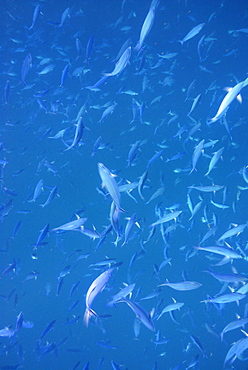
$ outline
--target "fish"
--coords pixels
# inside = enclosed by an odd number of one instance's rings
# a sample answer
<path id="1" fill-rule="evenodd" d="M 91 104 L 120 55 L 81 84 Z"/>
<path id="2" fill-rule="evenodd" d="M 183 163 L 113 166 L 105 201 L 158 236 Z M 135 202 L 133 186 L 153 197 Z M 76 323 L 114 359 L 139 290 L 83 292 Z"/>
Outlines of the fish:
<path id="1" fill-rule="evenodd" d="M 86 49 L 86 53 L 84 63 L 88 64 L 89 62 L 90 57 L 93 49 L 94 43 L 94 37 L 95 36 L 91 35 L 87 43 Z"/>
<path id="2" fill-rule="evenodd" d="M 167 281 L 168 282 L 158 285 L 159 286 L 168 286 L 175 290 L 182 291 L 187 291 L 197 289 L 202 286 L 202 284 L 198 282 L 194 281 L 184 281 L 176 283 L 170 283 Z"/>
<path id="3" fill-rule="evenodd" d="M 222 241 L 228 238 L 239 234 L 244 231 L 244 230 L 247 226 L 247 224 L 242 224 L 237 226 L 236 226 L 226 232 L 218 239 L 218 244 L 221 240 Z"/>
<path id="4" fill-rule="evenodd" d="M 220 190 L 224 188 L 224 186 L 217 185 L 214 185 L 210 186 L 188 186 L 189 189 L 193 189 L 203 192 L 215 192 Z"/>
<path id="5" fill-rule="evenodd" d="M 208 268 L 208 270 L 204 272 L 206 272 L 210 273 L 213 277 L 222 282 L 231 283 L 244 282 L 248 279 L 246 277 L 241 275 L 235 274 L 227 274 L 217 273 Z"/>
<path id="6" fill-rule="evenodd" d="M 24 86 L 25 85 L 26 87 L 26 77 L 29 71 L 32 67 L 32 57 L 30 53 L 29 53 L 24 60 L 22 65 L 21 74 L 21 80 Z"/>
<path id="7" fill-rule="evenodd" d="M 71 8 L 67 7 L 62 14 L 60 23 L 59 23 L 58 27 L 61 28 L 63 25 L 66 19 L 69 15 L 70 9 Z"/>
<path id="8" fill-rule="evenodd" d="M 136 284 L 130 284 L 128 285 L 127 285 L 123 288 L 120 291 L 110 298 L 110 300 L 107 304 L 108 307 L 113 306 L 115 303 L 123 298 L 126 298 L 129 294 L 130 296 L 132 292 L 135 287 Z"/>
<path id="9" fill-rule="evenodd" d="M 135 212 L 129 219 L 126 225 L 124 235 L 124 241 L 121 246 L 123 247 L 124 245 L 128 243 L 129 237 L 132 229 L 135 224 L 139 227 L 140 227 L 137 221 L 137 215 Z"/>
<path id="10" fill-rule="evenodd" d="M 67 231 L 74 230 L 80 228 L 87 220 L 87 218 L 81 218 L 78 216 L 77 215 L 77 219 L 68 223 L 62 225 L 58 227 L 52 229 L 51 231 L 56 231 L 60 230 Z"/>
<path id="11" fill-rule="evenodd" d="M 42 333 L 41 338 L 40 336 L 40 340 L 44 338 L 44 337 L 54 326 L 56 322 L 56 320 L 54 320 L 50 322 L 47 326 Z"/>
<path id="12" fill-rule="evenodd" d="M 200 246 L 194 246 L 195 249 L 200 250 L 201 250 L 217 254 L 222 255 L 226 257 L 228 257 L 232 259 L 242 259 L 243 257 L 232 249 L 230 248 L 225 247 L 221 246 Z"/>
<path id="13" fill-rule="evenodd" d="M 84 315 L 84 323 L 86 327 L 88 327 L 89 321 L 92 316 L 97 316 L 96 312 L 92 310 L 92 304 L 94 300 L 99 293 L 103 291 L 108 282 L 111 277 L 115 267 L 113 267 L 105 271 L 94 280 L 90 286 L 86 294 L 86 298 L 85 301 L 86 305 L 86 309 Z"/>
<path id="14" fill-rule="evenodd" d="M 163 309 L 157 318 L 158 321 L 162 315 L 167 312 L 170 312 L 176 310 L 180 310 L 180 308 L 184 306 L 184 303 L 182 302 L 177 302 L 173 297 L 172 299 L 174 303 L 167 306 Z"/>
<path id="15" fill-rule="evenodd" d="M 210 298 L 206 300 L 200 301 L 201 303 L 204 302 L 217 303 L 221 304 L 222 303 L 224 304 L 233 302 L 241 300 L 245 298 L 246 296 L 245 294 L 237 293 L 234 292 L 234 293 L 227 294 L 219 296 L 214 298 Z"/>
<path id="16" fill-rule="evenodd" d="M 202 23 L 194 27 L 187 34 L 182 40 L 178 40 L 182 45 L 187 41 L 191 39 L 197 35 L 202 29 L 205 25 L 205 23 Z"/>
<path id="17" fill-rule="evenodd" d="M 194 171 L 196 170 L 196 165 L 202 152 L 204 145 L 205 141 L 204 139 L 200 141 L 195 148 L 194 153 L 193 151 L 192 162 L 192 168 L 190 172 L 190 174 Z"/>
<path id="18" fill-rule="evenodd" d="M 154 331 L 155 331 L 155 327 L 151 317 L 139 304 L 126 299 L 127 298 L 122 298 L 122 299 L 118 301 L 118 303 L 123 302 L 124 302 L 132 309 L 136 316 L 139 321 L 146 326 L 149 330 Z"/>
<path id="19" fill-rule="evenodd" d="M 128 63 L 131 56 L 131 46 L 129 46 L 123 53 L 119 60 L 117 62 L 114 69 L 111 73 L 104 73 L 104 76 L 114 76 L 121 73 L 124 70 Z"/>
<path id="20" fill-rule="evenodd" d="M 213 118 L 210 119 L 208 123 L 213 123 L 217 121 L 221 118 L 223 117 L 223 116 L 226 112 L 229 106 L 232 102 L 239 94 L 242 89 L 246 86 L 248 85 L 248 78 L 245 79 L 245 80 L 237 84 L 232 88 L 230 89 L 222 101 L 216 114 Z"/>
<path id="21" fill-rule="evenodd" d="M 36 6 L 34 10 L 32 21 L 32 23 L 30 27 L 29 26 L 29 31 L 33 29 L 35 24 L 40 11 L 40 6 L 39 4 L 37 5 Z"/>
<path id="22" fill-rule="evenodd" d="M 71 145 L 67 147 L 64 151 L 70 150 L 71 149 L 77 146 L 82 138 L 83 133 L 83 129 L 85 128 L 83 124 L 83 120 L 82 117 L 79 117 L 78 122 L 77 120 L 76 128 L 73 141 Z"/>
<path id="23" fill-rule="evenodd" d="M 155 16 L 155 11 L 159 1 L 157 1 L 157 3 L 155 6 L 151 4 L 149 11 L 142 26 L 138 43 L 137 44 L 135 47 L 135 51 L 138 52 L 139 52 L 142 47 L 144 41 L 147 36 L 150 32 L 154 22 Z"/>
<path id="24" fill-rule="evenodd" d="M 105 187 L 115 204 L 118 211 L 119 212 L 126 212 L 121 208 L 120 203 L 120 194 L 118 186 L 114 178 L 114 176 L 102 163 L 98 163 L 98 169 L 102 182 L 102 187 Z"/>
<path id="25" fill-rule="evenodd" d="M 182 212 L 183 211 L 177 211 L 169 213 L 162 217 L 158 220 L 150 225 L 148 226 L 151 228 L 156 226 L 157 225 L 165 223 L 177 218 Z"/>
<path id="26" fill-rule="evenodd" d="M 35 202 L 37 198 L 41 193 L 43 190 L 43 188 L 44 182 L 42 178 L 37 184 L 35 188 L 33 197 L 30 201 L 29 199 L 29 202 Z"/>
<path id="27" fill-rule="evenodd" d="M 216 151 L 210 161 L 208 170 L 205 175 L 206 176 L 210 173 L 220 158 L 224 149 L 224 147 L 220 148 L 217 152 Z"/>
<path id="28" fill-rule="evenodd" d="M 241 327 L 244 328 L 244 326 L 248 323 L 248 319 L 246 318 L 240 318 L 237 320 L 233 321 L 226 325 L 220 334 L 221 340 L 222 342 L 224 334 L 232 330 L 234 330 Z"/>
<path id="29" fill-rule="evenodd" d="M 36 249 L 41 243 L 47 235 L 49 231 L 49 224 L 50 223 L 46 224 L 44 228 L 42 229 L 35 245 L 34 249 Z"/>
<path id="30" fill-rule="evenodd" d="M 57 188 L 59 187 L 56 186 L 52 188 L 51 192 L 50 192 L 48 197 L 44 204 L 40 204 L 41 207 L 43 208 L 49 204 L 50 204 L 53 199 L 54 199 L 57 194 L 58 196 L 57 192 Z"/>

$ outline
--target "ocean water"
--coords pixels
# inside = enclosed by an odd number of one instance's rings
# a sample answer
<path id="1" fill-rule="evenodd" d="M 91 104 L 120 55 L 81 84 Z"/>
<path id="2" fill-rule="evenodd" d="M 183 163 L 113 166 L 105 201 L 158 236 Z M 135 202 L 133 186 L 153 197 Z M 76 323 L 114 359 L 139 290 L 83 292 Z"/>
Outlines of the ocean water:
<path id="1" fill-rule="evenodd" d="M 247 281 L 248 164 L 247 97 L 247 4 L 246 0 L 212 1 L 123 0 L 51 1 L 1 1 L 1 74 L 0 183 L 1 187 L 0 260 L 0 369 L 122 369 L 247 369 L 246 333 L 247 297 L 237 292 Z M 135 285 L 131 293 L 109 307 L 110 298 L 130 283 Z M 113 275 L 89 291 L 92 282 L 110 268 Z M 235 253 L 233 259 L 208 251 L 209 246 L 224 249 L 226 256 Z M 227 304 L 205 302 L 227 294 Z M 191 290 L 186 290 L 184 281 L 200 283 Z M 171 307 L 160 317 L 163 309 L 176 302 L 182 303 L 181 308 Z M 181 283 L 180 290 L 165 286 L 169 283 Z M 78 218 L 85 218 L 81 228 L 75 225 Z M 234 322 L 226 331 L 222 341 L 220 334 L 227 325 Z M 122 191 L 130 183 L 131 191 Z M 107 171 L 101 174 L 102 163 Z M 223 234 L 232 229 L 232 236 Z M 235 351 L 227 357 L 231 347 Z M 166 215 L 172 219 L 162 221 Z M 238 294 L 236 302 L 232 293 Z M 91 316 L 87 324 L 87 312 Z"/>

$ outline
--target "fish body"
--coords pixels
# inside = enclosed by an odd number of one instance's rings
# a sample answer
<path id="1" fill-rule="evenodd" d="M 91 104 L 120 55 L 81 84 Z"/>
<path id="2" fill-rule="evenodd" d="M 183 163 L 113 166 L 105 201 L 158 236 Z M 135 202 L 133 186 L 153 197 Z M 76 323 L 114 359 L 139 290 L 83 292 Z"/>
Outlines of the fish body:
<path id="1" fill-rule="evenodd" d="M 172 220 L 177 218 L 182 212 L 183 211 L 177 211 L 169 213 L 162 217 L 158 220 L 150 225 L 149 227 L 151 228 L 157 225 L 168 222 Z"/>
<path id="2" fill-rule="evenodd" d="M 114 69 L 111 73 L 104 73 L 104 76 L 114 76 L 122 72 L 125 68 L 128 63 L 131 56 L 131 46 L 124 51 L 124 52 L 120 58 L 117 62 Z"/>
<path id="3" fill-rule="evenodd" d="M 219 304 L 224 303 L 222 304 L 238 301 L 245 298 L 246 296 L 245 294 L 237 293 L 231 293 L 229 294 L 223 295 L 218 297 L 212 298 L 206 299 L 208 300 L 200 301 L 202 302 L 219 303 Z"/>
<path id="4" fill-rule="evenodd" d="M 171 283 L 167 282 L 163 284 L 158 285 L 161 286 L 168 286 L 175 290 L 181 291 L 185 291 L 192 290 L 199 288 L 202 284 L 198 282 L 192 281 L 182 281 L 184 282 L 175 283 Z"/>
<path id="5" fill-rule="evenodd" d="M 228 257 L 232 259 L 239 259 L 243 258 L 243 257 L 233 250 L 233 249 L 221 246 L 209 246 L 205 247 L 201 246 L 195 246 L 194 248 L 198 250 L 201 250 L 209 252 L 214 253 Z"/>
<path id="6" fill-rule="evenodd" d="M 232 102 L 239 94 L 243 87 L 246 87 L 244 86 L 248 85 L 248 78 L 245 79 L 245 80 L 237 84 L 232 88 L 230 89 L 222 101 L 218 110 L 215 116 L 209 120 L 209 123 L 213 123 L 219 120 L 226 112 L 229 106 Z"/>
<path id="7" fill-rule="evenodd" d="M 64 150 L 65 151 L 69 150 L 77 146 L 81 139 L 83 134 L 83 130 L 85 127 L 84 128 L 82 117 L 79 117 L 78 121 L 77 121 L 75 133 L 73 141 L 71 145 Z"/>
<path id="8" fill-rule="evenodd" d="M 138 304 L 129 300 L 123 298 L 118 302 L 124 302 L 132 309 L 139 321 L 143 323 L 149 330 L 154 331 L 155 331 L 154 323 L 153 322 L 149 314 Z"/>
<path id="9" fill-rule="evenodd" d="M 104 272 L 93 281 L 88 290 L 86 296 L 86 309 L 84 315 L 84 325 L 88 327 L 89 322 L 90 318 L 94 315 L 97 316 L 97 315 L 93 310 L 91 306 L 95 298 L 105 287 L 108 282 L 108 281 L 112 275 L 114 268 L 110 268 Z"/>
<path id="10" fill-rule="evenodd" d="M 202 23 L 196 26 L 189 32 L 188 33 L 182 40 L 179 40 L 179 41 L 182 45 L 187 41 L 191 39 L 199 33 L 203 27 L 204 27 L 205 23 Z"/>
<path id="11" fill-rule="evenodd" d="M 102 182 L 102 187 L 105 187 L 108 192 L 110 195 L 116 206 L 118 211 L 122 211 L 123 212 L 122 208 L 120 206 L 120 194 L 118 186 L 114 178 L 114 176 L 102 163 L 98 163 L 98 169 Z"/>

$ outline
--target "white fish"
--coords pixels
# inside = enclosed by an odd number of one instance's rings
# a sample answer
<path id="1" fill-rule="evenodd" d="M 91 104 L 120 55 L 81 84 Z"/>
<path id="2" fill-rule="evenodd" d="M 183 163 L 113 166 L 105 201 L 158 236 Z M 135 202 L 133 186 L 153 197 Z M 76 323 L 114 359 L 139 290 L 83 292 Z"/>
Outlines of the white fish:
<path id="1" fill-rule="evenodd" d="M 173 297 L 172 299 L 174 303 L 169 305 L 164 308 L 158 317 L 157 320 L 161 317 L 164 313 L 173 311 L 178 309 L 178 310 L 185 304 L 181 302 L 177 302 Z"/>
<path id="2" fill-rule="evenodd" d="M 109 269 L 104 272 L 93 281 L 88 290 L 86 296 L 86 309 L 84 315 L 84 323 L 87 327 L 91 317 L 94 315 L 97 316 L 95 312 L 91 307 L 93 302 L 95 298 L 105 287 L 108 281 L 112 275 L 114 268 L 110 268 L 112 269 Z"/>
<path id="3" fill-rule="evenodd" d="M 104 73 L 104 76 L 114 76 L 120 73 L 124 70 L 126 66 L 129 61 L 131 54 L 131 46 L 125 50 L 120 58 L 117 62 L 114 69 L 111 73 Z"/>
<path id="4" fill-rule="evenodd" d="M 213 185 L 211 186 L 188 186 L 189 189 L 193 189 L 203 192 L 215 192 L 222 189 L 224 186 L 217 185 Z"/>
<path id="5" fill-rule="evenodd" d="M 150 9 L 146 17 L 144 22 L 140 33 L 140 37 L 138 42 L 134 50 L 138 52 L 141 48 L 145 39 L 151 30 L 152 27 L 154 22 L 155 14 L 155 9 L 154 7 L 150 7 Z"/>
<path id="6" fill-rule="evenodd" d="M 196 171 L 196 165 L 201 154 L 203 149 L 205 140 L 203 138 L 203 140 L 199 142 L 197 146 L 195 148 L 192 158 L 192 168 L 190 172 L 191 174 L 195 169 Z"/>
<path id="7" fill-rule="evenodd" d="M 212 298 L 210 298 L 206 300 L 200 301 L 202 304 L 202 302 L 219 303 L 219 304 L 224 303 L 222 304 L 238 301 L 245 298 L 246 296 L 246 295 L 239 293 L 229 293 L 231 294 L 226 294 L 218 297 Z"/>
<path id="8" fill-rule="evenodd" d="M 158 220 L 150 225 L 149 227 L 151 228 L 155 226 L 163 223 L 168 222 L 172 220 L 177 218 L 182 212 L 183 211 L 177 211 L 169 213 L 162 217 Z"/>
<path id="9" fill-rule="evenodd" d="M 218 240 L 218 242 L 219 242 L 228 238 L 235 235 L 239 234 L 244 230 L 247 225 L 248 224 L 242 224 L 238 226 L 236 226 L 234 227 L 223 234 Z"/>
<path id="10" fill-rule="evenodd" d="M 224 149 L 224 147 L 220 148 L 217 152 L 216 151 L 210 161 L 208 170 L 206 174 L 204 175 L 207 176 L 209 174 L 216 164 L 221 156 Z"/>
<path id="11" fill-rule="evenodd" d="M 227 109 L 231 103 L 239 94 L 242 88 L 248 85 L 248 78 L 245 79 L 245 80 L 237 84 L 232 88 L 230 89 L 226 95 L 221 103 L 219 108 L 216 114 L 213 118 L 209 120 L 209 123 L 211 123 L 215 122 L 221 118 L 226 112 Z"/>
<path id="12" fill-rule="evenodd" d="M 201 246 L 194 246 L 195 249 L 209 252 L 214 253 L 228 257 L 232 259 L 239 259 L 243 258 L 243 257 L 233 250 L 233 249 L 221 246 L 209 246 L 205 247 Z"/>
<path id="13" fill-rule="evenodd" d="M 193 290 L 198 288 L 203 285 L 202 284 L 198 282 L 192 281 L 185 281 L 177 283 L 170 283 L 167 281 L 166 283 L 158 285 L 161 286 L 168 286 L 175 290 L 180 291 L 184 291 Z"/>
<path id="14" fill-rule="evenodd" d="M 154 331 L 155 331 L 155 329 L 151 316 L 137 303 L 131 301 L 124 298 L 123 298 L 117 302 L 124 302 L 132 309 L 136 316 L 139 321 L 143 323 L 149 330 Z"/>
<path id="15" fill-rule="evenodd" d="M 50 231 L 55 231 L 59 230 L 68 231 L 75 230 L 82 227 L 82 226 L 87 220 L 87 218 L 80 218 L 80 217 L 76 215 L 77 217 L 77 219 L 68 223 L 65 224 L 59 227 L 53 229 Z"/>
<path id="16" fill-rule="evenodd" d="M 110 195 L 116 206 L 118 211 L 124 212 L 124 211 L 120 206 L 120 194 L 118 186 L 114 178 L 114 176 L 102 163 L 98 163 L 98 169 L 102 182 L 102 187 L 106 187 L 107 190 Z"/>
<path id="17" fill-rule="evenodd" d="M 181 40 L 178 41 L 183 45 L 183 43 L 191 39 L 199 33 L 203 27 L 204 27 L 205 23 L 202 23 L 196 26 Z"/>

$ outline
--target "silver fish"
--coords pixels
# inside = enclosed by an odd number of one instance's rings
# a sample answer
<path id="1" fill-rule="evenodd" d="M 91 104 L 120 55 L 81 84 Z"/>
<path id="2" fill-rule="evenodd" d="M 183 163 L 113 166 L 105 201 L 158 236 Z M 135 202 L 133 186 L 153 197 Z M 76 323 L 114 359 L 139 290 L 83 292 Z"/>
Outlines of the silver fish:
<path id="1" fill-rule="evenodd" d="M 123 298 L 117 302 L 124 302 L 132 309 L 136 316 L 140 321 L 142 323 L 150 330 L 152 331 L 156 331 L 155 330 L 154 324 L 149 314 L 138 304 L 129 300 Z"/>
<path id="2" fill-rule="evenodd" d="M 102 187 L 106 187 L 107 190 L 110 195 L 116 206 L 118 211 L 120 211 L 124 212 L 124 211 L 120 206 L 120 194 L 118 186 L 114 178 L 114 176 L 102 163 L 98 163 L 98 169 L 102 182 Z"/>
<path id="3" fill-rule="evenodd" d="M 131 46 L 125 50 L 120 58 L 116 64 L 114 70 L 110 73 L 104 73 L 104 76 L 114 76 L 122 72 L 125 68 L 128 63 L 131 56 Z"/>
<path id="4" fill-rule="evenodd" d="M 105 287 L 108 282 L 108 281 L 112 275 L 114 268 L 110 268 L 104 272 L 93 281 L 88 290 L 86 296 L 86 309 L 84 315 L 84 323 L 86 327 L 88 327 L 89 321 L 92 316 L 97 316 L 96 312 L 91 307 L 93 302 L 95 298 Z"/>
<path id="5" fill-rule="evenodd" d="M 191 39 L 199 33 L 203 27 L 204 27 L 205 23 L 202 23 L 196 26 L 189 32 L 188 33 L 182 40 L 179 40 L 179 41 L 183 46 L 184 42 L 185 42 Z"/>
<path id="6" fill-rule="evenodd" d="M 225 113 L 227 109 L 231 103 L 239 94 L 242 88 L 248 85 L 248 78 L 245 79 L 245 80 L 237 84 L 232 88 L 230 89 L 226 95 L 221 103 L 219 108 L 216 114 L 213 118 L 209 120 L 209 123 L 211 123 L 215 122 L 221 118 Z"/>

